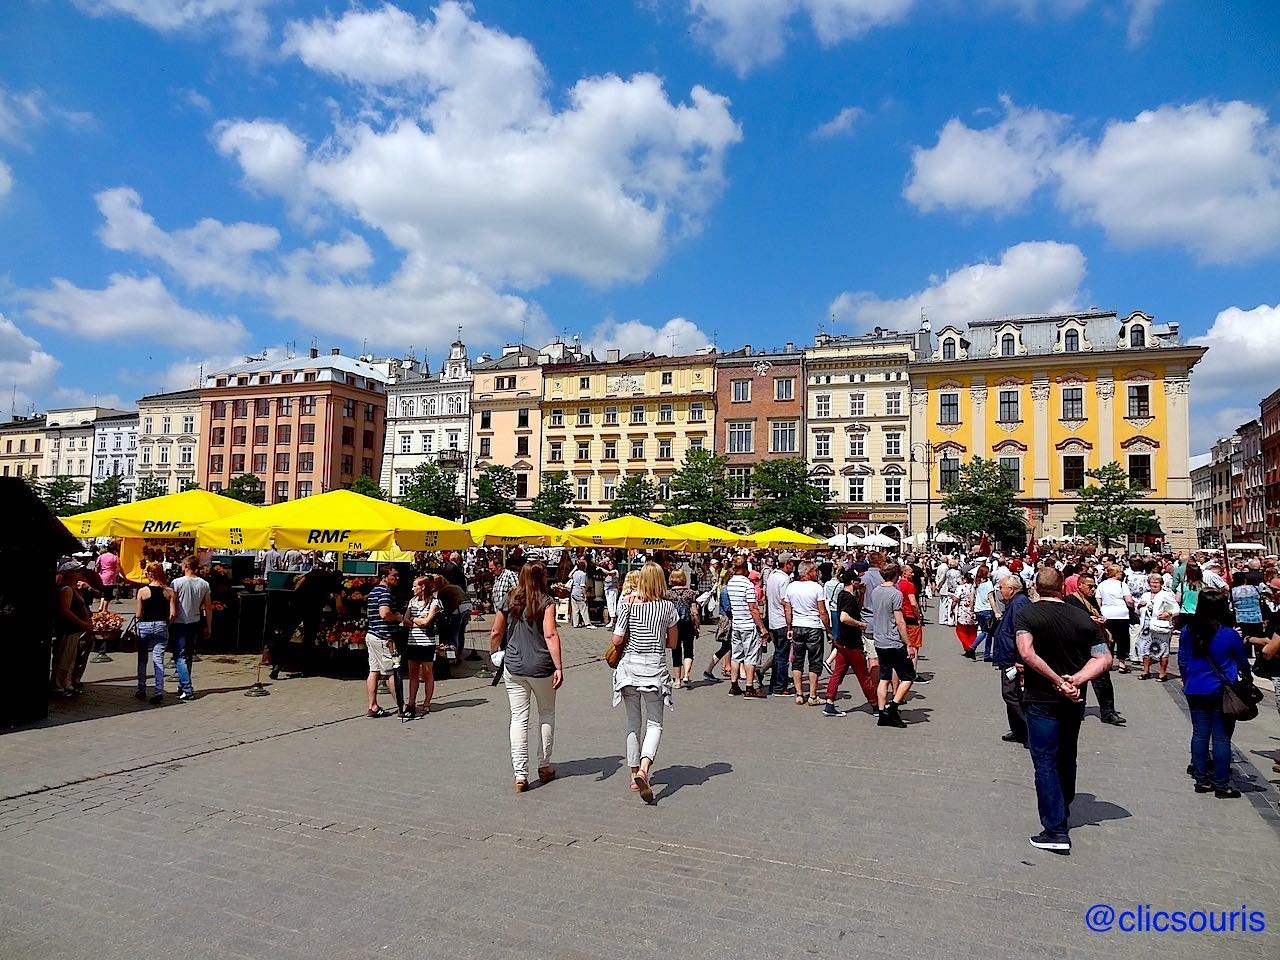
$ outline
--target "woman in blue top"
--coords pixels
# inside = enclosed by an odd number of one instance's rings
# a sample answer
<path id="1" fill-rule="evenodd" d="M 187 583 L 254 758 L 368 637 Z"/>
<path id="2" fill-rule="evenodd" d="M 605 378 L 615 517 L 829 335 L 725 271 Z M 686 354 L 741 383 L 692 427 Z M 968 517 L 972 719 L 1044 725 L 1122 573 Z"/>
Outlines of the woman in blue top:
<path id="1" fill-rule="evenodd" d="M 1217 798 L 1238 798 L 1241 792 L 1229 786 L 1231 742 L 1235 719 L 1224 716 L 1221 704 L 1224 681 L 1233 683 L 1250 670 L 1243 639 L 1231 625 L 1232 616 L 1226 593 L 1219 590 L 1206 589 L 1199 592 L 1193 623 L 1182 630 L 1178 654 L 1179 667 L 1192 720 L 1191 754 L 1196 793 L 1214 792 Z M 1209 764 L 1211 741 L 1213 766 L 1210 773 Z"/>

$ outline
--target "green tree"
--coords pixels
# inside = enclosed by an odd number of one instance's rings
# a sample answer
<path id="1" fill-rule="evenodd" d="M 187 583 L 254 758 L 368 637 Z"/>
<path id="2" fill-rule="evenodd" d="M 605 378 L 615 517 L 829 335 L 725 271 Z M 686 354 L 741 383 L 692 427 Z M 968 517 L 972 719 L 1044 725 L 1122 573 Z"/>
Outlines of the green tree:
<path id="1" fill-rule="evenodd" d="M 1015 540 L 1025 535 L 1025 523 L 1016 505 L 1016 495 L 997 460 L 977 457 L 960 467 L 959 480 L 948 489 L 942 503 L 947 516 L 936 525 L 939 530 L 948 532 L 962 539 L 981 536 L 984 532 L 996 540 Z"/>
<path id="2" fill-rule="evenodd" d="M 584 516 L 574 507 L 575 495 L 566 472 L 562 471 L 553 471 L 542 475 L 540 491 L 532 502 L 529 514 L 531 518 L 539 522 L 561 529 L 571 524 L 580 524 Z"/>
<path id="3" fill-rule="evenodd" d="M 381 500 L 385 499 L 385 494 L 381 487 L 370 477 L 365 474 L 361 474 L 355 479 L 350 488 L 352 492 L 375 499 Z"/>
<path id="4" fill-rule="evenodd" d="M 702 448 L 693 448 L 688 451 L 681 467 L 672 477 L 670 483 L 671 494 L 663 520 L 668 524 L 678 524 L 698 521 L 723 527 L 735 520 L 736 512 L 732 504 L 727 476 L 727 459 Z"/>
<path id="5" fill-rule="evenodd" d="M 188 479 L 179 482 L 179 492 L 184 492 L 203 489 L 193 480 Z"/>
<path id="6" fill-rule="evenodd" d="M 657 486 L 645 476 L 640 474 L 632 474 L 624 478 L 618 485 L 608 515 L 610 519 L 628 516 L 634 516 L 642 518 L 650 518 L 659 500 L 659 492 Z"/>
<path id="7" fill-rule="evenodd" d="M 246 473 L 231 478 L 224 493 L 226 497 L 246 503 L 261 505 L 266 501 L 262 482 L 254 475 Z"/>
<path id="8" fill-rule="evenodd" d="M 113 507 L 125 502 L 127 498 L 127 492 L 123 485 L 123 479 L 120 474 L 114 473 L 97 481 L 93 486 L 85 508 L 86 512 Z"/>
<path id="9" fill-rule="evenodd" d="M 135 490 L 135 500 L 140 501 L 152 499 L 168 494 L 167 484 L 154 474 L 146 474 L 137 482 Z"/>
<path id="10" fill-rule="evenodd" d="M 1154 511 L 1132 505 L 1146 492 L 1134 486 L 1119 463 L 1113 462 L 1085 473 L 1093 482 L 1077 491 L 1080 501 L 1076 506 L 1074 520 L 1076 533 L 1098 540 L 1106 550 L 1114 540 L 1123 539 L 1127 534 L 1139 532 L 1155 524 L 1157 519 Z"/>
<path id="11" fill-rule="evenodd" d="M 516 478 L 513 470 L 508 466 L 496 464 L 485 465 L 476 477 L 475 486 L 475 499 L 468 507 L 467 513 L 470 520 L 477 520 L 503 513 L 513 513 L 515 509 L 515 498 Z"/>
<path id="12" fill-rule="evenodd" d="M 85 511 L 79 503 L 79 497 L 83 490 L 83 484 L 78 480 L 66 475 L 59 475 L 40 481 L 32 481 L 32 487 L 51 512 L 58 516 L 66 516 Z"/>
<path id="13" fill-rule="evenodd" d="M 425 462 L 418 465 L 409 476 L 405 491 L 398 499 L 399 504 L 415 511 L 449 520 L 457 520 L 462 516 L 464 504 L 457 488 L 457 477 L 455 473 L 443 471 L 434 463 Z"/>
<path id="14" fill-rule="evenodd" d="M 754 504 L 742 513 L 752 530 L 759 531 L 778 526 L 819 536 L 828 536 L 833 532 L 837 511 L 830 503 L 831 492 L 815 483 L 807 462 L 802 458 L 782 458 L 760 462 L 753 470 L 751 482 Z"/>

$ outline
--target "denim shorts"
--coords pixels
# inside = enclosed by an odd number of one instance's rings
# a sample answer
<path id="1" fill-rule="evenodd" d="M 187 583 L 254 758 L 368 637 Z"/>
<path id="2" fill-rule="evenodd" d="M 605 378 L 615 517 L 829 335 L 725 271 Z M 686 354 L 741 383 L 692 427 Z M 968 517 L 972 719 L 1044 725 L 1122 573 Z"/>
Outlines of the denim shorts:
<path id="1" fill-rule="evenodd" d="M 791 665 L 793 670 L 801 672 L 820 673 L 822 669 L 824 641 L 824 631 L 819 628 L 808 628 L 798 627 L 793 630 L 791 653 Z M 808 671 L 805 670 L 806 657 L 808 661 Z"/>
<path id="2" fill-rule="evenodd" d="M 761 642 L 759 633 L 754 627 L 745 631 L 731 630 L 731 658 L 732 662 L 750 665 L 758 667 L 762 663 L 764 647 Z"/>

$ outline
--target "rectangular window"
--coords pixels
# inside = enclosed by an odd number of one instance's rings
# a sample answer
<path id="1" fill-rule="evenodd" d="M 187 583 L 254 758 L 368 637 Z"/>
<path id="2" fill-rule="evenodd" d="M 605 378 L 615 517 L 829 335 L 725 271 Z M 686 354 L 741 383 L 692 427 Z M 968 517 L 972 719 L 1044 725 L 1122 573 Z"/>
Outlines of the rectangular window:
<path id="1" fill-rule="evenodd" d="M 960 424 L 959 399 L 959 393 L 949 392 L 940 394 L 940 424 Z"/>
<path id="2" fill-rule="evenodd" d="M 342 455 L 340 459 L 340 474 L 343 476 L 352 476 L 354 471 L 354 456 L 349 455 Z"/>
<path id="3" fill-rule="evenodd" d="M 555 428 L 562 428 L 564 425 L 564 409 L 556 408 L 551 411 L 549 419 L 549 426 Z"/>
<path id="4" fill-rule="evenodd" d="M 661 374 L 661 385 L 673 385 L 673 373 L 670 371 L 663 371 Z"/>
<path id="5" fill-rule="evenodd" d="M 517 429 L 525 429 L 529 428 L 529 408 L 519 408 L 517 411 Z"/>
<path id="6" fill-rule="evenodd" d="M 238 399 L 233 402 L 233 416 L 236 418 L 246 418 L 248 415 L 248 403 L 247 399 Z"/>
<path id="7" fill-rule="evenodd" d="M 281 445 L 290 444 L 292 437 L 292 424 L 281 424 L 276 427 L 276 441 L 277 445 Z"/>
<path id="8" fill-rule="evenodd" d="M 356 401 L 353 399 L 347 399 L 343 401 L 343 418 L 354 419 L 356 414 Z"/>
<path id="9" fill-rule="evenodd" d="M 491 411 L 487 410 L 483 410 L 480 414 L 480 429 L 492 429 L 492 422 Z"/>
<path id="10" fill-rule="evenodd" d="M 254 416 L 261 417 L 269 416 L 270 412 L 270 403 L 268 399 L 264 398 L 259 398 L 254 401 Z M 168 432 L 167 423 L 164 427 L 164 432 Z"/>
<path id="11" fill-rule="evenodd" d="M 751 398 L 751 380 L 731 380 L 732 398 L 732 402 L 749 402 Z"/>
<path id="12" fill-rule="evenodd" d="M 815 416 L 819 418 L 826 418 L 831 416 L 831 395 L 823 394 L 815 396 Z"/>
<path id="13" fill-rule="evenodd" d="M 274 497 L 274 503 L 280 503 L 285 502 L 289 499 L 288 492 L 288 481 L 281 480 L 275 482 Z"/>
<path id="14" fill-rule="evenodd" d="M 1128 411 L 1127 416 L 1131 418 L 1146 418 L 1151 416 L 1150 395 L 1150 387 L 1146 384 L 1128 386 Z"/>
<path id="15" fill-rule="evenodd" d="M 247 428 L 242 426 L 237 426 L 232 428 L 232 440 L 233 446 L 244 446 L 247 441 Z"/>
<path id="16" fill-rule="evenodd" d="M 278 406 L 278 415 L 282 417 L 291 417 L 293 414 L 293 398 L 289 397 L 277 400 Z"/>
<path id="17" fill-rule="evenodd" d="M 516 441 L 516 455 L 520 457 L 529 457 L 529 440 L 528 436 L 519 436 Z"/>
<path id="18" fill-rule="evenodd" d="M 632 405 L 630 413 L 630 423 L 634 425 L 645 424 L 645 409 L 643 405 Z"/>
<path id="19" fill-rule="evenodd" d="M 591 426 L 591 412 L 589 408 L 579 408 L 577 412 L 577 426 Z"/>
<path id="20" fill-rule="evenodd" d="M 294 382 L 294 374 L 290 372 L 291 373 L 283 373 L 281 376 L 281 382 L 286 384 Z"/>
<path id="21" fill-rule="evenodd" d="M 831 434 L 825 433 L 821 433 L 814 436 L 814 454 L 816 459 L 828 459 L 831 455 Z"/>
<path id="22" fill-rule="evenodd" d="M 1079 387 L 1064 387 L 1062 393 L 1062 420 L 1079 420 L 1084 418 L 1083 388 Z"/>
<path id="23" fill-rule="evenodd" d="M 576 488 L 575 493 L 577 501 L 587 501 L 589 498 L 589 478 L 584 476 L 578 476 L 575 484 Z"/>
<path id="24" fill-rule="evenodd" d="M 364 422 L 376 422 L 376 406 L 371 403 L 366 403 L 364 406 Z"/>
<path id="25" fill-rule="evenodd" d="M 362 433 L 362 449 L 367 450 L 372 449 L 375 444 L 375 431 L 366 429 Z"/>
<path id="26" fill-rule="evenodd" d="M 849 457 L 854 458 L 861 458 L 865 457 L 865 434 L 861 432 L 848 433 L 848 441 Z"/>
<path id="27" fill-rule="evenodd" d="M 605 501 L 611 501 L 615 499 L 617 478 L 611 475 L 605 475 L 602 480 L 602 499 Z"/>
<path id="28" fill-rule="evenodd" d="M 404 454 L 408 454 L 412 452 L 412 435 L 407 433 L 400 435 L 399 439 L 400 453 Z"/>
<path id="29" fill-rule="evenodd" d="M 942 457 L 939 461 L 939 489 L 945 492 L 949 490 L 959 482 L 960 476 L 960 462 L 958 458 L 952 457 Z"/>
<path id="30" fill-rule="evenodd" d="M 252 458 L 253 473 L 258 474 L 264 474 L 267 470 L 267 454 L 263 453 L 255 453 Z"/>
<path id="31" fill-rule="evenodd" d="M 184 415 L 183 418 L 182 432 L 189 435 L 194 433 L 195 429 L 195 419 L 194 415 Z"/>
<path id="32" fill-rule="evenodd" d="M 151 435 L 152 431 L 152 419 L 149 417 L 145 417 L 142 422 L 142 431 L 144 435 Z"/>
<path id="33" fill-rule="evenodd" d="M 866 502 L 866 482 L 865 477 L 859 476 L 853 476 L 848 478 L 848 500 L 852 503 L 859 503 Z"/>
<path id="34" fill-rule="evenodd" d="M 670 423 L 674 422 L 674 409 L 672 404 L 668 403 L 664 403 L 659 405 L 659 415 L 658 419 L 659 423 Z"/>
<path id="35" fill-rule="evenodd" d="M 902 413 L 902 395 L 900 391 L 891 391 L 886 394 L 886 415 L 893 416 L 900 416 Z"/>
<path id="36" fill-rule="evenodd" d="M 619 411 L 618 407 L 611 406 L 605 408 L 604 415 L 604 423 L 606 426 L 611 425 L 617 426 L 619 422 Z"/>
<path id="37" fill-rule="evenodd" d="M 1143 490 L 1152 490 L 1152 470 L 1150 454 L 1131 454 L 1128 459 L 1128 473 L 1131 487 Z"/>
<path id="38" fill-rule="evenodd" d="M 519 499 L 528 499 L 528 483 L 529 479 L 527 473 L 517 473 L 515 478 L 516 482 L 515 489 L 515 496 Z"/>
<path id="39" fill-rule="evenodd" d="M 255 425 L 254 430 L 254 445 L 266 445 L 269 441 L 269 427 L 265 425 Z"/>
<path id="40" fill-rule="evenodd" d="M 316 411 L 317 401 L 315 396 L 307 396 L 302 398 L 301 405 L 301 414 L 304 416 L 310 416 L 315 415 Z"/>
<path id="41" fill-rule="evenodd" d="M 317 372 L 313 371 L 308 372 L 304 372 L 303 378 L 304 382 L 317 382 Z"/>
<path id="42" fill-rule="evenodd" d="M 853 417 L 861 417 L 866 415 L 866 401 L 864 393 L 859 392 L 849 394 L 849 415 Z"/>
<path id="43" fill-rule="evenodd" d="M 703 449 L 704 445 L 704 439 L 701 437 L 690 437 L 688 444 L 690 450 L 697 449 Z"/>
<path id="44" fill-rule="evenodd" d="M 775 400 L 784 401 L 789 401 L 794 399 L 794 378 L 774 378 L 775 396 Z"/>
<path id="45" fill-rule="evenodd" d="M 185 445 L 179 448 L 179 464 L 185 466 L 190 466 L 194 465 L 194 446 Z"/>
<path id="46" fill-rule="evenodd" d="M 315 443 L 315 424 L 300 424 L 300 431 L 299 442 L 304 443 Z"/>
<path id="47" fill-rule="evenodd" d="M 613 440 L 607 440 L 603 442 L 603 460 L 608 461 L 617 461 L 617 441 Z"/>
<path id="48" fill-rule="evenodd" d="M 1019 408 L 1019 395 L 1017 390 L 1000 390 L 999 395 L 998 417 L 1000 422 L 1011 423 L 1020 421 Z"/>
<path id="49" fill-rule="evenodd" d="M 221 473 L 224 468 L 224 455 L 219 454 L 217 455 L 211 455 L 209 459 L 209 469 L 211 473 Z"/>
<path id="50" fill-rule="evenodd" d="M 514 390 L 516 386 L 516 377 L 512 375 L 510 376 L 501 376 L 495 377 L 495 390 Z"/>
<path id="51" fill-rule="evenodd" d="M 798 433 L 796 421 L 776 421 L 771 423 L 770 442 L 770 452 L 777 453 L 795 453 L 798 449 L 797 439 Z"/>
<path id="52" fill-rule="evenodd" d="M 314 453 L 299 453 L 297 461 L 297 472 L 308 474 L 313 472 L 314 468 Z"/>
<path id="53" fill-rule="evenodd" d="M 479 455 L 482 457 L 491 457 L 491 437 L 481 437 L 479 440 Z"/>
<path id="54" fill-rule="evenodd" d="M 239 475 L 245 472 L 245 454 L 231 454 L 231 473 Z"/>
<path id="55" fill-rule="evenodd" d="M 630 441 L 630 459 L 635 460 L 640 460 L 644 459 L 644 441 L 639 439 L 634 439 Z"/>
<path id="56" fill-rule="evenodd" d="M 824 476 L 812 477 L 812 482 L 822 493 L 824 500 L 829 500 L 831 495 L 831 481 L 830 477 Z"/>
<path id="57" fill-rule="evenodd" d="M 161 433 L 166 435 L 171 433 L 171 426 L 172 422 L 171 417 L 165 416 L 161 418 Z"/>
<path id="58" fill-rule="evenodd" d="M 704 422 L 705 414 L 704 402 L 699 401 L 689 403 L 689 421 L 695 423 Z"/>
<path id="59" fill-rule="evenodd" d="M 299 481 L 297 485 L 297 493 L 299 499 L 311 496 L 312 492 L 313 486 L 311 481 Z"/>
<path id="60" fill-rule="evenodd" d="M 658 440 L 658 459 L 663 460 L 671 460 L 673 456 L 672 440 L 668 438 L 664 438 Z"/>
<path id="61" fill-rule="evenodd" d="M 741 454 L 754 452 L 753 434 L 754 430 L 754 423 L 750 421 L 730 422 L 727 426 L 727 447 L 729 453 Z"/>
<path id="62" fill-rule="evenodd" d="M 658 498 L 663 501 L 669 500 L 671 495 L 670 480 L 670 476 L 662 476 L 657 479 L 657 488 Z"/>
<path id="63" fill-rule="evenodd" d="M 341 428 L 341 444 L 345 446 L 354 446 L 355 436 L 355 428 L 351 426 L 345 426 Z"/>
<path id="64" fill-rule="evenodd" d="M 884 503 L 900 503 L 903 501 L 902 490 L 903 484 L 902 477 L 898 476 L 886 476 L 884 479 Z"/>
<path id="65" fill-rule="evenodd" d="M 429 432 L 421 433 L 421 448 L 423 453 L 432 453 L 434 449 L 434 433 Z"/>
<path id="66" fill-rule="evenodd" d="M 726 472 L 730 497 L 737 500 L 744 500 L 749 498 L 751 493 L 751 477 L 752 471 L 750 467 L 729 467 Z"/>
<path id="67" fill-rule="evenodd" d="M 1068 491 L 1082 489 L 1085 485 L 1085 457 L 1078 455 L 1063 456 L 1062 464 L 1063 470 L 1063 489 Z"/>
<path id="68" fill-rule="evenodd" d="M 290 453 L 275 453 L 275 472 L 280 473 L 288 473 L 290 470 Z"/>
<path id="69" fill-rule="evenodd" d="M 590 459 L 590 445 L 589 441 L 578 441 L 576 447 L 576 459 L 579 461 L 585 461 Z"/>
<path id="70" fill-rule="evenodd" d="M 889 432 L 884 435 L 885 448 L 884 451 L 886 457 L 898 457 L 902 456 L 901 433 Z"/>
<path id="71" fill-rule="evenodd" d="M 589 376 L 581 376 L 579 379 L 579 389 L 582 391 L 586 391 L 590 389 L 591 381 Z"/>
<path id="72" fill-rule="evenodd" d="M 225 445 L 226 435 L 226 428 L 222 427 L 216 427 L 211 429 L 211 443 L 215 446 L 221 446 Z"/>
<path id="73" fill-rule="evenodd" d="M 1013 457 L 1000 457 L 999 463 L 1004 482 L 1013 492 L 1022 490 L 1020 472 L 1021 462 L 1019 458 Z"/>
<path id="74" fill-rule="evenodd" d="M 373 469 L 373 457 L 363 457 L 361 460 L 361 473 L 366 476 L 372 477 Z"/>

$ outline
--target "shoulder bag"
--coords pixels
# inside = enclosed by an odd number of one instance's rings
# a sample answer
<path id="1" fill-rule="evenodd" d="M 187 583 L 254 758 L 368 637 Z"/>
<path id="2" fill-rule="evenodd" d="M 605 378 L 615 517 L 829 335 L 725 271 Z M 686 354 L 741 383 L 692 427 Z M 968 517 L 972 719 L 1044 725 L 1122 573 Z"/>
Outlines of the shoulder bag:
<path id="1" fill-rule="evenodd" d="M 1222 699 L 1222 712 L 1225 717 L 1243 722 L 1256 718 L 1259 712 L 1257 704 L 1263 699 L 1263 695 L 1253 682 L 1247 667 L 1243 668 L 1241 677 L 1234 683 L 1229 682 L 1210 653 L 1206 656 L 1215 674 L 1223 684 L 1221 693 Z"/>
<path id="2" fill-rule="evenodd" d="M 629 627 L 635 605 L 629 602 L 627 622 L 624 627 L 624 634 L 620 642 L 612 639 L 601 656 L 612 670 L 617 668 L 625 651 L 630 631 Z"/>

